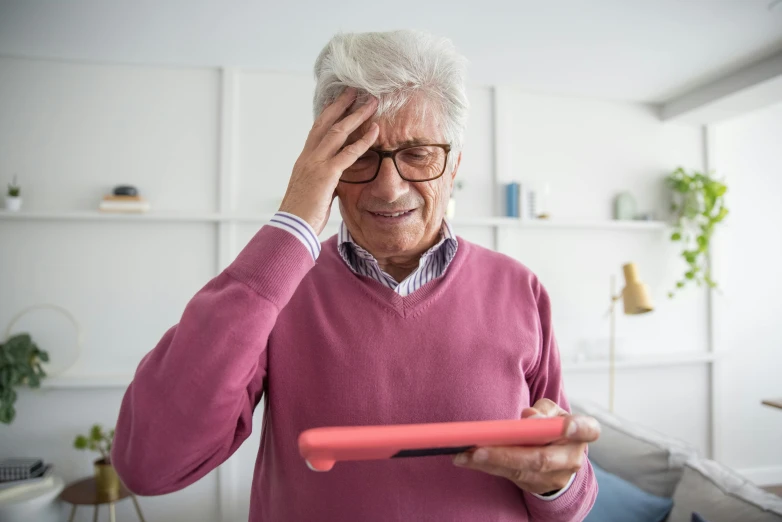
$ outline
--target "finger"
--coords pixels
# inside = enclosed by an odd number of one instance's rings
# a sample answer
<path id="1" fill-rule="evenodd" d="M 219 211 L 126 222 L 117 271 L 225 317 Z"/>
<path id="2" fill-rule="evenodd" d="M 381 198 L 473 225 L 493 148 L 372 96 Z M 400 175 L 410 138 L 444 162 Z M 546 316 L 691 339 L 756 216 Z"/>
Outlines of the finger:
<path id="1" fill-rule="evenodd" d="M 569 413 L 554 402 L 549 399 L 544 399 L 537 400 L 532 407 L 546 417 L 553 417 L 561 415 L 566 415 Z"/>
<path id="2" fill-rule="evenodd" d="M 343 148 L 330 162 L 340 173 L 349 167 L 375 143 L 379 133 L 379 127 L 377 123 L 373 122 L 367 132 L 357 141 Z"/>
<path id="3" fill-rule="evenodd" d="M 538 410 L 532 407 L 522 409 L 521 417 L 522 419 L 531 418 L 544 418 L 545 416 Z"/>
<path id="4" fill-rule="evenodd" d="M 600 425 L 596 419 L 588 416 L 574 415 L 576 416 L 570 416 L 566 419 L 564 431 L 567 441 L 585 443 L 594 442 L 599 438 L 601 431 Z"/>
<path id="5" fill-rule="evenodd" d="M 463 467 L 477 471 L 479 471 L 510 480 L 527 491 L 540 494 L 555 490 L 559 490 L 566 486 L 572 475 L 578 471 L 576 470 L 571 471 L 567 470 L 558 471 L 547 473 L 539 473 L 529 470 L 520 470 L 482 463 L 476 463 L 463 466 Z"/>
<path id="6" fill-rule="evenodd" d="M 585 444 L 570 444 L 561 446 L 529 447 L 484 447 L 468 453 L 460 454 L 467 456 L 466 460 L 454 459 L 454 464 L 517 480 L 524 475 L 529 473 L 540 474 L 563 472 L 573 473 L 583 465 L 585 458 Z"/>
<path id="7" fill-rule="evenodd" d="M 376 98 L 372 97 L 368 102 L 346 117 L 342 120 L 334 124 L 326 133 L 316 150 L 316 156 L 323 160 L 329 160 L 342 148 L 349 135 L 358 128 L 373 115 L 377 107 L 378 101 Z"/>
<path id="8" fill-rule="evenodd" d="M 323 137 L 328 130 L 345 112 L 355 101 L 357 94 L 357 89 L 352 87 L 348 87 L 330 104 L 325 108 L 314 122 L 305 143 L 305 150 L 314 149 L 321 141 Z"/>

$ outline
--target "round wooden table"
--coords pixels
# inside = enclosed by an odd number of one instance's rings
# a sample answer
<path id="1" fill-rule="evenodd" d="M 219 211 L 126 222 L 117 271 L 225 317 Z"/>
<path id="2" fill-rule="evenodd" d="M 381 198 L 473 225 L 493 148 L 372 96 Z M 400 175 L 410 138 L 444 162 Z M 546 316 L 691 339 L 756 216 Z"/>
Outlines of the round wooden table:
<path id="1" fill-rule="evenodd" d="M 94 506 L 94 512 L 93 521 L 97 522 L 98 518 L 98 507 L 102 504 L 109 504 L 110 522 L 116 522 L 115 503 L 123 499 L 130 497 L 134 503 L 136 511 L 141 522 L 145 522 L 143 515 L 135 495 L 128 490 L 121 483 L 118 494 L 112 495 L 97 490 L 94 476 L 70 484 L 64 489 L 60 495 L 60 499 L 73 505 L 68 522 L 74 521 L 77 507 L 80 505 Z"/>

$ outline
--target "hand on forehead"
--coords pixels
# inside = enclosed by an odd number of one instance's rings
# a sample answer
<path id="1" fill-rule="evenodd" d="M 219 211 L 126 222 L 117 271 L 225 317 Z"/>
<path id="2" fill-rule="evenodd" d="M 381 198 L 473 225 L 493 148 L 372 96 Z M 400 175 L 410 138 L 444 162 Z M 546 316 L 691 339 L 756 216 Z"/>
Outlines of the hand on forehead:
<path id="1" fill-rule="evenodd" d="M 359 139 L 369 128 L 372 122 L 377 122 L 379 126 L 379 135 L 372 148 L 393 149 L 409 145 L 444 143 L 443 132 L 436 114 L 428 101 L 421 96 L 414 96 L 399 110 L 393 114 L 374 115 L 365 122 L 350 135 L 346 143 L 349 144 Z M 353 103 L 362 105 L 370 99 L 367 95 Z"/>

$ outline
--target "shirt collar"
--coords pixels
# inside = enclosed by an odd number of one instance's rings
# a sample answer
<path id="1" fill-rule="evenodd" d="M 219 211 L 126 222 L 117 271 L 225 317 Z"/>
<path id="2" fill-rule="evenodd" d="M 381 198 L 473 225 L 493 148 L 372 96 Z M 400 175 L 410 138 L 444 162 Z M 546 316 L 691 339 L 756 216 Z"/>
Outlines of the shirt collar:
<path id="1" fill-rule="evenodd" d="M 347 263 L 352 266 L 345 250 L 350 249 L 358 256 L 364 259 L 377 262 L 374 256 L 354 241 L 344 221 L 341 221 L 338 233 L 338 249 Z M 439 234 L 439 241 L 433 246 L 422 254 L 419 266 L 428 257 L 442 248 L 446 245 L 451 245 L 456 246 L 456 236 L 451 225 L 445 217 L 443 219 Z"/>

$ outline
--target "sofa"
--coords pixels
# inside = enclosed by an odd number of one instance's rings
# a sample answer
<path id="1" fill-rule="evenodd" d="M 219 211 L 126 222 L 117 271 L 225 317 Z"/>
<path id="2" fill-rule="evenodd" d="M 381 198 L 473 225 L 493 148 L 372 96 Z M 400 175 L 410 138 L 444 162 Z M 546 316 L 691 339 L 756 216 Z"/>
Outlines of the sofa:
<path id="1" fill-rule="evenodd" d="M 571 403 L 573 413 L 594 416 L 601 424 L 601 438 L 589 447 L 590 461 L 609 474 L 619 478 L 618 482 L 632 484 L 631 488 L 665 499 L 672 499 L 673 505 L 664 521 L 669 522 L 691 522 L 694 512 L 708 522 L 782 522 L 782 498 L 761 489 L 725 466 L 701 456 L 698 451 L 688 444 L 627 421 L 594 404 L 583 402 Z M 613 494 L 601 486 L 599 496 Z M 600 475 L 597 483 L 602 486 Z"/>

